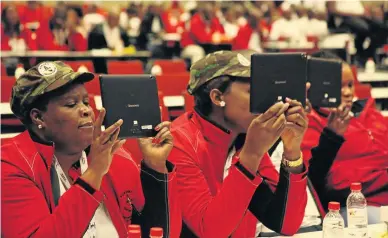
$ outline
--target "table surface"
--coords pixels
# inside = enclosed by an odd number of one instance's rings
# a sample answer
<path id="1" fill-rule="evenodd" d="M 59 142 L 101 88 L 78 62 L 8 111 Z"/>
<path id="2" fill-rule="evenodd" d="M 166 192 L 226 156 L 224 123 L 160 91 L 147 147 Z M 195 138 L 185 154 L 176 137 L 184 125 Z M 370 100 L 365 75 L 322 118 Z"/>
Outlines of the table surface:
<path id="1" fill-rule="evenodd" d="M 388 98 L 388 87 L 376 87 L 371 89 L 371 94 L 373 98 L 377 99 L 381 99 Z"/>
<path id="2" fill-rule="evenodd" d="M 122 58 L 128 57 L 141 58 L 146 58 L 151 57 L 151 51 L 137 51 L 133 54 L 119 53 L 114 53 L 110 51 L 104 50 L 93 50 L 89 51 L 78 52 L 58 51 L 35 51 L 19 52 L 5 51 L 1 51 L 1 58 L 14 57 L 42 57 L 49 58 L 53 57 L 60 58 L 95 58 L 99 57 L 110 58 Z"/>
<path id="3" fill-rule="evenodd" d="M 381 236 L 382 235 L 387 233 L 387 226 L 385 223 L 382 223 L 378 224 L 368 225 L 368 234 L 369 234 L 368 238 L 380 238 Z M 297 234 L 291 237 L 300 238 L 321 238 L 323 234 L 323 232 L 321 231 L 317 231 L 315 232 L 310 232 L 299 234 Z M 276 236 L 279 238 L 285 238 L 290 236 Z M 345 235 L 347 231 L 347 228 L 345 228 Z"/>
<path id="4" fill-rule="evenodd" d="M 388 82 L 388 71 L 381 71 L 377 70 L 376 72 L 372 73 L 366 73 L 366 72 L 362 70 L 358 70 L 358 75 L 357 77 L 359 82 L 365 83 L 368 82 Z"/>

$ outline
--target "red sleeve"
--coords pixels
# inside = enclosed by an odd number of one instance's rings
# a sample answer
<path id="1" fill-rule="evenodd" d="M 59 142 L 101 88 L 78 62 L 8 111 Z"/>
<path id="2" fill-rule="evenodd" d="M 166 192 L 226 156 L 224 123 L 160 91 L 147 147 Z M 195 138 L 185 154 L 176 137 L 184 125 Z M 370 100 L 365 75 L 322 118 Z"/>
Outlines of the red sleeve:
<path id="1" fill-rule="evenodd" d="M 309 117 L 309 125 L 307 130 L 304 136 L 301 147 L 303 153 L 303 157 L 305 161 L 310 161 L 312 155 L 310 150 L 319 145 L 319 139 L 323 129 L 320 125 L 318 125 L 315 119 L 316 118 L 313 118 Z"/>
<path id="2" fill-rule="evenodd" d="M 205 30 L 205 27 L 199 15 L 197 15 L 193 17 L 190 24 L 190 34 L 194 40 L 198 43 L 210 43 L 212 40 L 212 36 L 213 32 L 211 31 L 209 31 L 209 32 Z"/>
<path id="3" fill-rule="evenodd" d="M 25 175 L 21 170 L 10 164 L 2 161 L 2 177 L 1 181 L 2 189 L 1 199 L 2 211 L 2 217 L 1 221 L 2 229 L 2 237 L 81 237 L 86 229 L 96 210 L 99 205 L 103 200 L 103 196 L 101 192 L 97 191 L 92 195 L 78 185 L 74 185 L 59 199 L 59 204 L 52 213 L 50 212 L 46 200 L 38 186 L 42 186 L 37 184 Z"/>
<path id="4" fill-rule="evenodd" d="M 169 157 L 176 166 L 179 198 L 182 208 L 183 220 L 198 237 L 226 237 L 232 233 L 236 228 L 245 214 L 255 190 L 262 181 L 262 177 L 258 176 L 251 180 L 235 166 L 231 167 L 230 172 L 217 195 L 213 196 L 210 191 L 205 176 L 200 168 L 199 163 L 195 161 L 196 155 L 190 155 L 175 147 L 174 147 Z"/>
<path id="5" fill-rule="evenodd" d="M 44 27 L 45 26 L 41 26 L 37 31 L 37 45 L 39 50 L 62 50 L 64 51 L 68 50 L 66 46 L 61 46 L 57 44 L 56 43 L 54 37 L 54 36 L 49 29 Z"/>
<path id="6" fill-rule="evenodd" d="M 88 43 L 86 39 L 81 33 L 77 32 L 72 34 L 71 35 L 69 38 L 69 45 L 73 46 L 71 48 L 75 51 L 84 51 L 88 50 Z"/>
<path id="7" fill-rule="evenodd" d="M 28 50 L 38 50 L 37 37 L 36 33 L 29 31 L 31 30 L 25 29 L 21 32 L 21 35 L 20 35 L 25 41 L 28 48 Z"/>
<path id="8" fill-rule="evenodd" d="M 240 27 L 240 28 L 237 35 L 234 39 L 232 45 L 233 50 L 241 50 L 248 49 L 248 46 L 252 30 L 247 26 L 243 26 L 245 27 Z"/>
<path id="9" fill-rule="evenodd" d="M 261 161 L 258 172 L 263 178 L 265 183 L 262 183 L 259 187 L 252 200 L 252 203 L 257 203 L 266 204 L 265 209 L 259 208 L 260 204 L 251 205 L 250 208 L 252 213 L 256 214 L 262 223 L 276 232 L 287 235 L 294 235 L 299 229 L 304 217 L 305 209 L 307 202 L 307 195 L 306 191 L 307 187 L 307 172 L 308 162 L 305 161 L 305 171 L 299 174 L 292 174 L 282 167 L 279 174 L 272 163 L 268 154 L 266 154 Z M 263 186 L 268 184 L 273 193 L 272 197 L 266 193 Z M 256 213 L 252 208 L 256 207 Z"/>

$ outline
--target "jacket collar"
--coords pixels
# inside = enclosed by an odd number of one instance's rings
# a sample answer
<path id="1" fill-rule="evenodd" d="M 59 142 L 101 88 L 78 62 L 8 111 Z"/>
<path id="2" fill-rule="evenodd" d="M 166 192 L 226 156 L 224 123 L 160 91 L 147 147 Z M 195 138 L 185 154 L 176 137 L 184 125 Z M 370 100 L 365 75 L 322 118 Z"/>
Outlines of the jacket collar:
<path id="1" fill-rule="evenodd" d="M 54 155 L 54 145 L 52 144 L 44 144 L 39 142 L 35 142 L 37 141 L 36 137 L 32 133 L 27 130 L 14 138 L 14 142 L 18 148 L 21 153 L 23 153 L 29 161 L 33 160 L 37 152 L 39 153 L 45 162 L 48 169 L 51 167 L 53 155 Z"/>
<path id="2" fill-rule="evenodd" d="M 228 149 L 231 140 L 233 136 L 230 130 L 227 129 L 218 124 L 202 114 L 196 110 L 190 115 L 189 116 L 194 123 L 200 130 L 201 131 L 204 138 L 208 141 L 224 148 Z"/>

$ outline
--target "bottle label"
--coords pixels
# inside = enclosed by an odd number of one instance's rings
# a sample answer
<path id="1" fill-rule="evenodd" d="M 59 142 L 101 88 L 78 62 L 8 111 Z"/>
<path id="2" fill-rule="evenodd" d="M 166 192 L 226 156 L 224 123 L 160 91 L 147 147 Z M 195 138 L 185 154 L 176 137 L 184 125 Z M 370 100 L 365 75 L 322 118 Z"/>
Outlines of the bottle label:
<path id="1" fill-rule="evenodd" d="M 368 224 L 367 217 L 367 213 L 366 208 L 362 209 L 358 208 L 347 209 L 349 227 L 356 225 L 366 225 Z"/>

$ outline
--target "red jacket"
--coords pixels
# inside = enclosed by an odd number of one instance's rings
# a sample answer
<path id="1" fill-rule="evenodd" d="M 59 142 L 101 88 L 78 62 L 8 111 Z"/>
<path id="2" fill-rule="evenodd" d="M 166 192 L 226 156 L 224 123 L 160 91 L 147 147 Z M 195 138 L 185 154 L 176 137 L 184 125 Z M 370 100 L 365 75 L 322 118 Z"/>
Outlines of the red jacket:
<path id="1" fill-rule="evenodd" d="M 238 33 L 233 42 L 232 47 L 233 50 L 243 50 L 248 49 L 249 42 L 253 31 L 252 27 L 248 24 L 247 24 L 239 28 L 239 30 Z"/>
<path id="2" fill-rule="evenodd" d="M 201 15 L 201 14 L 197 13 L 191 18 L 189 31 L 187 33 L 182 35 L 182 38 L 181 43 L 182 47 L 193 44 L 200 44 L 211 43 L 212 41 L 212 36 L 214 32 L 224 33 L 224 29 L 222 25 L 219 21 L 217 17 L 214 17 L 211 22 L 210 26 L 206 25 L 206 24 Z"/>
<path id="3" fill-rule="evenodd" d="M 172 131 L 174 138 L 174 147 L 170 155 L 177 168 L 179 194 L 182 207 L 183 220 L 190 230 L 183 230 L 182 237 L 191 237 L 187 235 L 192 231 L 199 237 L 254 237 L 258 219 L 271 229 L 287 235 L 292 235 L 298 230 L 302 221 L 307 200 L 306 193 L 306 173 L 298 174 L 290 174 L 282 168 L 279 176 L 268 155 L 264 156 L 256 175 L 249 173 L 238 161 L 238 157 L 234 156 L 234 161 L 227 177 L 223 179 L 224 168 L 228 153 L 231 134 L 203 118 L 197 112 L 189 112 L 176 119 L 172 124 Z"/>
<path id="4" fill-rule="evenodd" d="M 374 107 L 374 99 L 369 99 L 359 117 L 351 119 L 350 125 L 344 135 L 345 140 L 338 152 L 328 173 L 326 187 L 338 195 L 343 190 L 345 199 L 350 192 L 349 186 L 353 182 L 361 182 L 363 186 L 363 192 L 367 199 L 368 205 L 388 205 L 388 124 L 383 116 Z M 320 135 L 327 124 L 327 117 L 313 110 L 309 115 L 309 127 L 307 131 L 302 146 L 305 159 L 311 158 L 311 149 L 318 145 Z"/>
<path id="5" fill-rule="evenodd" d="M 18 37 L 16 38 L 24 41 L 27 48 L 26 50 L 37 50 L 38 48 L 37 49 L 36 33 L 33 33 L 29 30 L 23 27 L 20 28 L 22 28 Z M 5 35 L 3 26 L 1 26 L 1 50 L 4 51 L 8 51 L 12 50 L 12 49 L 9 43 L 10 39 L 9 35 L 6 34 Z"/>
<path id="6" fill-rule="evenodd" d="M 87 51 L 88 49 L 88 42 L 86 38 L 82 33 L 77 31 L 78 32 L 70 32 L 67 39 L 68 41 L 68 46 L 70 51 Z"/>
<path id="7" fill-rule="evenodd" d="M 148 168 L 143 166 L 141 176 L 139 176 L 139 169 L 126 151 L 120 150 L 115 154 L 108 174 L 104 176 L 100 190 L 93 193 L 88 192 L 78 185 L 74 185 L 60 197 L 57 207 L 55 204 L 50 175 L 50 168 L 54 151 L 53 147 L 37 143 L 32 140 L 28 132 L 24 132 L 1 147 L 1 161 L 2 169 L 1 178 L 2 192 L 1 196 L 2 218 L 2 226 L 1 237 L 81 237 L 100 203 L 103 202 L 109 213 L 113 223 L 120 237 L 127 237 L 127 225 L 131 224 L 131 219 L 135 219 L 137 212 L 132 213 L 132 208 L 141 212 L 145 222 L 142 226 L 142 232 L 148 232 L 152 225 L 162 226 L 165 232 L 172 237 L 179 237 L 181 226 L 181 218 L 179 205 L 176 194 L 175 171 L 171 165 L 169 169 L 174 171 L 168 174 L 160 174 Z M 68 173 L 75 179 L 80 175 L 74 167 Z M 159 206 L 160 202 L 164 206 Z"/>
<path id="8" fill-rule="evenodd" d="M 67 51 L 68 49 L 69 48 L 65 45 L 59 45 L 55 40 L 53 32 L 50 29 L 48 25 L 43 25 L 36 31 L 37 35 L 37 41 L 38 49 L 41 50 L 58 50 Z"/>

